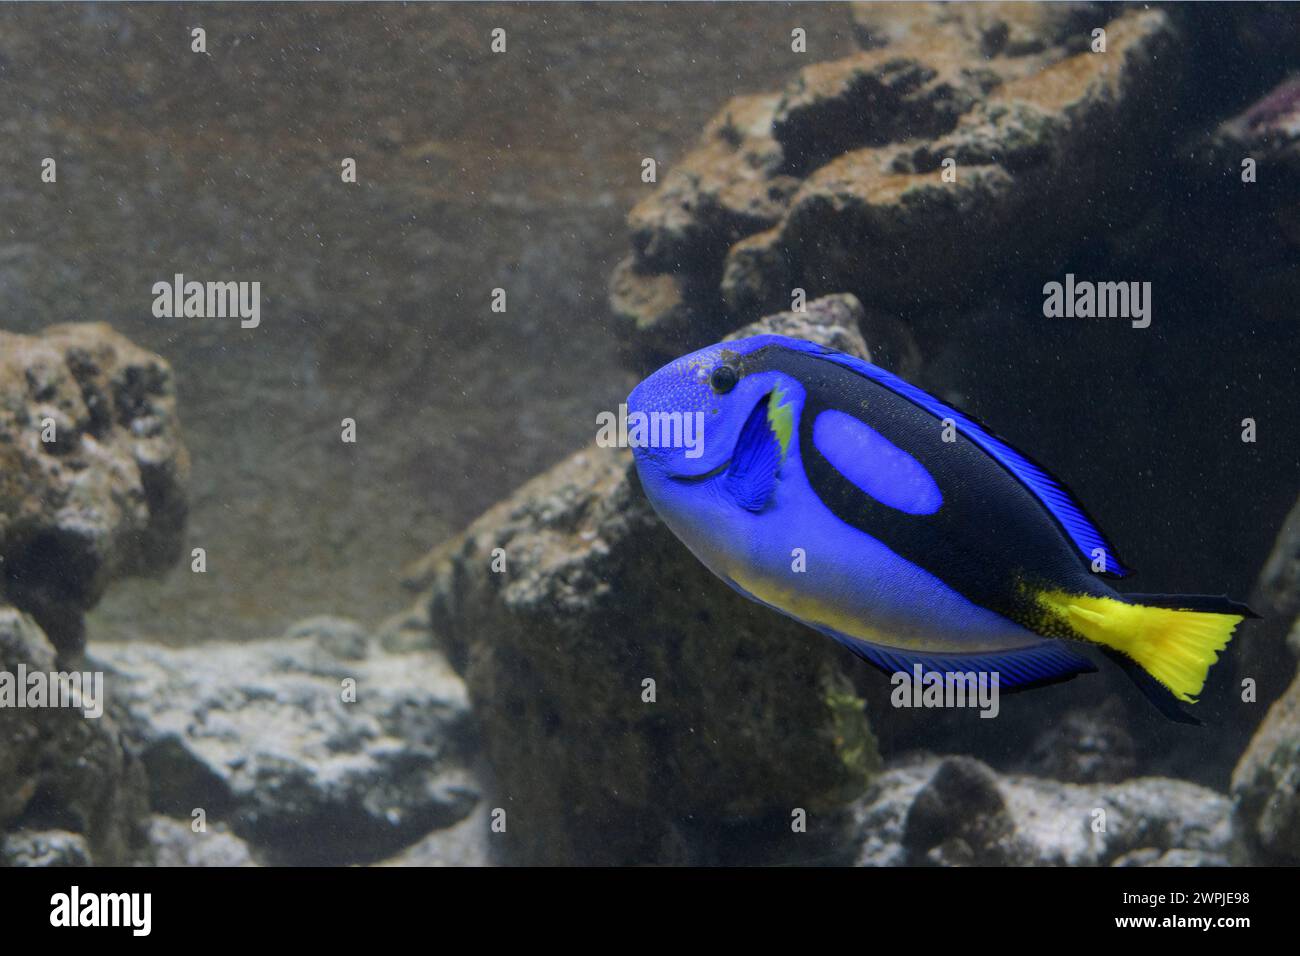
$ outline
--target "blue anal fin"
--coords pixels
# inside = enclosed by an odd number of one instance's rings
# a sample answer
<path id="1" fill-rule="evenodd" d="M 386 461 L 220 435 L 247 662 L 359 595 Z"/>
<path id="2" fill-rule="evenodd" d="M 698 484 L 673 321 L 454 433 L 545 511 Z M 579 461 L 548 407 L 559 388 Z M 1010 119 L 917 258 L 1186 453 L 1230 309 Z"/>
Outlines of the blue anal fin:
<path id="1" fill-rule="evenodd" d="M 723 478 L 724 486 L 740 507 L 755 513 L 761 512 L 766 506 L 775 488 L 777 472 L 781 462 L 781 446 L 768 420 L 768 402 L 766 398 L 757 404 L 743 427 L 737 442 L 730 467 Z"/>
<path id="2" fill-rule="evenodd" d="M 1049 640 L 1023 648 L 1008 651 L 981 653 L 930 653 L 881 647 L 825 628 L 819 629 L 864 660 L 889 674 L 902 672 L 912 676 L 919 664 L 923 676 L 929 674 L 976 673 L 999 674 L 999 690 L 1014 691 L 1066 681 L 1082 673 L 1096 672 L 1097 668 L 1088 658 L 1071 650 L 1059 641 Z"/>

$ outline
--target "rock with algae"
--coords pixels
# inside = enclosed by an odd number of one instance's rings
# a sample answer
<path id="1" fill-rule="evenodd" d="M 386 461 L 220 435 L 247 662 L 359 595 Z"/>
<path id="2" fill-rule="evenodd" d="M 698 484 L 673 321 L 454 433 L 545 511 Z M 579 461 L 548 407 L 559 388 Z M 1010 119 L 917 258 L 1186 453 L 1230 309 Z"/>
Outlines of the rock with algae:
<path id="1" fill-rule="evenodd" d="M 79 867 L 92 865 L 92 857 L 85 837 L 80 834 L 62 830 L 39 831 L 22 830 L 0 835 L 0 866 L 23 867 Z"/>
<path id="2" fill-rule="evenodd" d="M 80 710 L 62 707 L 16 707 L 7 702 L 0 712 L 0 856 L 8 865 L 70 865 L 78 861 L 103 865 L 124 865 L 148 857 L 148 789 L 143 766 L 125 739 L 113 707 L 94 719 Z M 55 650 L 31 617 L 14 608 L 0 605 L 0 674 L 17 675 L 23 667 L 28 675 L 61 670 Z"/>
<path id="3" fill-rule="evenodd" d="M 877 749 L 859 701 L 840 669 L 844 655 L 814 632 L 740 597 L 706 570 L 660 522 L 642 495 L 627 451 L 592 446 L 525 485 L 427 558 L 416 575 L 429 588 L 430 624 L 466 677 L 496 781 L 495 804 L 505 810 L 507 825 L 501 845 L 508 859 L 531 862 L 615 863 L 728 860 L 789 833 L 792 812 L 830 813 L 861 791 L 877 766 Z M 778 315 L 738 334 L 778 330 L 866 354 L 857 326 L 861 307 L 849 296 L 810 302 L 807 313 Z M 744 832 L 744 851 L 729 846 L 728 835 Z"/>
<path id="4" fill-rule="evenodd" d="M 1235 800 L 1235 822 L 1239 831 L 1262 861 L 1278 865 L 1300 865 L 1300 675 L 1272 706 L 1235 769 L 1232 780 L 1232 790 Z"/>
<path id="5" fill-rule="evenodd" d="M 888 770 L 852 811 L 859 845 L 859 866 L 932 865 L 1096 866 L 1223 865 L 1242 858 L 1230 824 L 1231 802 L 1227 796 L 1185 781 L 1158 777 L 1135 778 L 1120 783 L 1081 785 L 1034 777 L 999 774 L 974 758 L 918 756 Z"/>
<path id="6" fill-rule="evenodd" d="M 183 821 L 184 830 L 164 830 L 160 852 L 207 857 L 215 846 L 229 856 L 239 848 L 208 833 L 187 833 L 194 809 L 202 809 L 209 824 L 222 824 L 268 862 L 325 864 L 374 862 L 470 815 L 479 800 L 479 785 L 466 764 L 473 751 L 473 727 L 465 686 L 436 651 L 390 654 L 376 647 L 355 622 L 315 617 L 296 625 L 281 639 L 175 649 L 140 642 L 97 645 L 93 658 L 108 669 L 109 693 L 123 704 L 123 722 L 148 771 L 152 809 Z"/>
<path id="7" fill-rule="evenodd" d="M 186 510 L 187 453 L 181 439 L 171 370 L 164 360 L 138 347 L 103 324 L 57 325 L 34 337 L 0 332 L 0 673 L 84 670 L 84 615 L 116 577 L 162 570 L 178 556 Z M 2 856 L 13 865 L 125 864 L 148 858 L 148 790 L 143 766 L 122 734 L 112 699 L 101 717 L 86 717 L 81 710 L 53 707 L 0 707 L 0 830 L 6 830 Z"/>
<path id="8" fill-rule="evenodd" d="M 116 577 L 163 570 L 178 557 L 187 507 L 188 456 L 180 434 L 172 372 L 165 360 L 136 346 L 103 323 L 53 326 L 37 337 L 0 332 L 0 596 L 34 616 L 61 654 L 76 654 L 84 647 L 83 616 Z"/>
<path id="9" fill-rule="evenodd" d="M 1300 672 L 1296 674 L 1289 687 L 1274 701 L 1239 761 L 1232 777 L 1236 824 L 1242 836 L 1265 862 L 1290 865 L 1300 864 Z M 1291 672 L 1294 661 L 1278 649 L 1289 627 L 1293 651 L 1300 640 L 1300 501 L 1285 522 L 1252 596 L 1253 606 L 1265 616 L 1259 642 L 1267 647 L 1253 653 L 1241 673 L 1255 678 L 1262 692 L 1267 690 L 1273 672 Z"/>
<path id="10" fill-rule="evenodd" d="M 248 843 L 233 834 L 228 826 L 220 822 L 209 823 L 205 820 L 200 828 L 193 820 L 184 821 L 156 813 L 151 819 L 148 831 L 154 866 L 217 867 L 243 867 L 257 865 Z"/>
<path id="11" fill-rule="evenodd" d="M 898 314 L 966 302 L 977 290 L 992 288 L 1002 273 L 1067 247 L 1093 224 L 1132 206 L 1131 184 L 1152 128 L 1142 117 L 1163 108 L 1176 91 L 1180 59 L 1177 32 L 1162 10 L 1113 10 L 1096 4 L 999 4 L 864 5 L 857 14 L 864 52 L 807 67 L 781 93 L 737 98 L 726 104 L 690 153 L 666 172 L 659 189 L 636 206 L 628 218 L 634 253 L 615 270 L 610 298 L 644 359 L 659 359 L 705 344 L 726 329 L 789 302 L 795 287 L 812 294 L 853 291 L 875 309 Z M 1106 51 L 1093 53 L 1090 45 L 1092 28 L 1106 29 Z"/>

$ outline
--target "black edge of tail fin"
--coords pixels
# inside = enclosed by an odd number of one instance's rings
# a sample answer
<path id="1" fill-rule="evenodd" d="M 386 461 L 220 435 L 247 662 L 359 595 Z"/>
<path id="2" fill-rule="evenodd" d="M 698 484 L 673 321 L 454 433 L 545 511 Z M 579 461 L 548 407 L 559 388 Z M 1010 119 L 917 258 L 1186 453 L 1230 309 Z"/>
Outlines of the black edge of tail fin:
<path id="1" fill-rule="evenodd" d="M 1110 648 L 1102 648 L 1105 654 L 1122 669 L 1153 706 L 1170 721 L 1191 726 L 1203 726 L 1203 722 L 1183 709 L 1173 694 L 1127 655 Z"/>
<path id="2" fill-rule="evenodd" d="M 1237 615 L 1247 619 L 1261 619 L 1260 615 L 1254 611 L 1246 604 L 1232 600 L 1225 595 L 1138 594 L 1126 592 L 1123 596 L 1126 601 L 1136 604 L 1178 610 Z"/>

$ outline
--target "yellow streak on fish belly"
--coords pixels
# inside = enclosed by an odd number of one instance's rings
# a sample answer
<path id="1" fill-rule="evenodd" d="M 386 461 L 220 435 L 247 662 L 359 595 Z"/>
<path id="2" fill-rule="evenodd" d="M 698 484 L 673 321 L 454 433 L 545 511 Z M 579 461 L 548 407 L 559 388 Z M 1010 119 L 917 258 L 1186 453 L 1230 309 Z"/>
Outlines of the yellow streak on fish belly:
<path id="1" fill-rule="evenodd" d="M 896 625 L 884 627 L 828 604 L 816 596 L 792 587 L 786 582 L 755 576 L 751 571 L 732 564 L 726 568 L 728 576 L 755 597 L 811 625 L 828 628 L 842 634 L 884 647 L 928 653 L 957 653 L 1013 651 L 1031 645 L 1010 640 L 1004 642 L 986 641 L 976 648 L 942 633 L 933 633 L 918 626 Z"/>

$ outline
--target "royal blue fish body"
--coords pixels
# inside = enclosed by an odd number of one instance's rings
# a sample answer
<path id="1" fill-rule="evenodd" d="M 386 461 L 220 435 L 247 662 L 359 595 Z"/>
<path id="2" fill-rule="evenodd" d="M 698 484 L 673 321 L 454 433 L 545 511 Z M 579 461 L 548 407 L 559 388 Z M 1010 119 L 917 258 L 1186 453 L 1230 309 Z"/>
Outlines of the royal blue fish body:
<path id="1" fill-rule="evenodd" d="M 1096 668 L 1081 650 L 1091 644 L 1148 674 L 1181 700 L 1193 701 L 1211 663 L 1247 610 L 1222 598 L 1136 599 L 1118 594 L 1105 579 L 1128 573 L 1097 527 L 1057 480 L 976 421 L 869 362 L 795 338 L 760 336 L 711 346 L 676 360 L 642 382 L 628 397 L 628 413 L 666 425 L 672 416 L 701 415 L 703 449 L 646 441 L 633 449 L 642 486 L 658 514 L 705 566 L 745 595 L 818 629 L 884 670 L 987 670 L 997 672 L 1004 689 L 1053 682 Z M 1203 666 L 1183 667 L 1187 639 Z"/>

